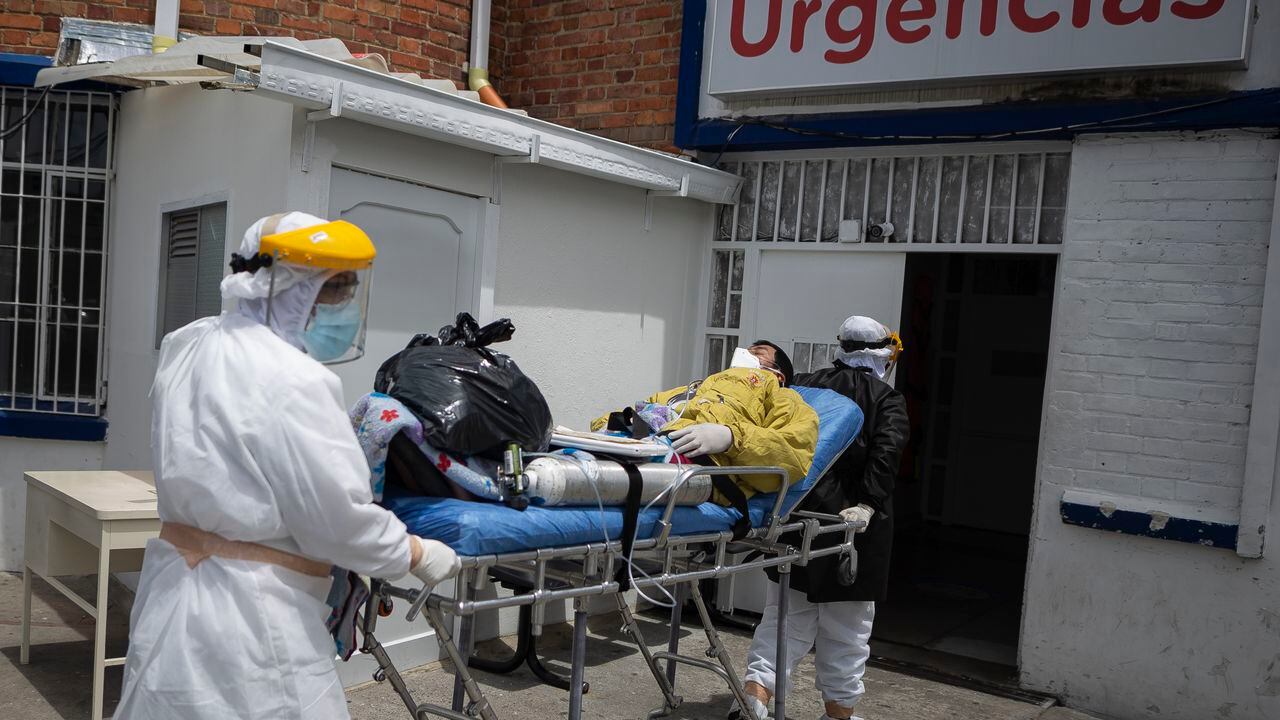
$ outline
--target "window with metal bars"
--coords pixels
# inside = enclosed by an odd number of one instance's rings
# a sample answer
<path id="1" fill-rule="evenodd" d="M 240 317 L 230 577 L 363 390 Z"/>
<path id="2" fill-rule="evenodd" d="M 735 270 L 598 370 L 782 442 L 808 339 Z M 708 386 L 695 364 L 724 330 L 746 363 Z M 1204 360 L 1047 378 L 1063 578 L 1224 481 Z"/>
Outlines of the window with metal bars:
<path id="1" fill-rule="evenodd" d="M 721 371 L 729 367 L 734 351 L 738 346 L 739 339 L 737 335 L 709 334 L 707 338 L 705 375 L 708 376 Z"/>
<path id="2" fill-rule="evenodd" d="M 1004 153 L 867 157 L 828 159 L 766 160 L 725 163 L 725 169 L 745 177 L 738 204 L 723 206 L 715 240 L 733 242 L 797 242 L 832 243 L 840 241 L 841 221 L 859 220 L 863 237 L 845 239 L 870 242 L 874 239 L 865 235 L 871 224 L 892 223 L 894 234 L 876 241 L 902 245 L 943 243 L 985 245 L 1031 244 L 1056 245 L 1062 242 L 1070 156 L 1068 152 Z"/>
<path id="3" fill-rule="evenodd" d="M 36 412 L 100 417 L 105 401 L 105 334 L 104 297 L 107 274 L 109 182 L 115 101 L 109 93 L 50 91 L 46 94 L 23 88 L 0 86 L 0 411 Z"/>
<path id="4" fill-rule="evenodd" d="M 165 232 L 160 286 L 162 290 L 156 325 L 156 345 L 158 349 L 165 335 L 200 318 L 216 315 L 221 311 L 220 284 L 224 274 L 226 203 L 216 203 L 164 214 L 163 228 Z"/>
<path id="5" fill-rule="evenodd" d="M 796 374 L 812 372 L 829 367 L 834 363 L 839 344 L 820 340 L 804 339 L 795 339 L 792 343 L 792 349 L 790 356 Z"/>

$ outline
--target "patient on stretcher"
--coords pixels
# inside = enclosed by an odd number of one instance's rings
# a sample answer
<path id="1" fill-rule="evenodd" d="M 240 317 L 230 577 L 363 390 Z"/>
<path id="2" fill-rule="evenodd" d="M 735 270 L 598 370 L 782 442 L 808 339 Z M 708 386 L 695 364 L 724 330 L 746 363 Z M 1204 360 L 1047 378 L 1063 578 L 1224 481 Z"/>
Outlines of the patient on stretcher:
<path id="1" fill-rule="evenodd" d="M 791 365 L 784 352 L 769 343 L 756 343 L 750 351 L 740 350 L 736 366 L 697 383 L 659 393 L 640 403 L 653 426 L 636 423 L 636 427 L 663 437 L 683 456 L 674 460 L 710 465 L 777 466 L 784 469 L 792 483 L 804 478 L 810 469 L 818 439 L 818 416 L 795 391 L 785 387 L 791 376 Z M 400 402 L 384 394 L 370 393 L 351 409 L 351 422 L 370 465 L 374 498 L 381 498 L 384 488 L 394 488 L 401 494 L 483 501 L 504 500 L 511 491 L 501 483 L 496 462 L 482 457 L 460 457 L 434 449 L 425 442 L 422 423 Z M 733 476 L 727 483 L 716 478 L 717 492 L 701 494 L 723 505 L 741 506 L 745 499 L 759 492 L 777 492 L 780 488 L 776 475 Z M 531 494 L 534 504 L 594 504 L 610 489 L 594 483 L 593 492 L 573 498 Z M 647 487 L 660 478 L 675 478 L 674 466 L 643 465 L 658 471 L 657 477 L 645 470 Z M 579 460 L 560 459 L 570 473 L 586 470 L 578 467 L 582 453 L 570 450 Z M 698 503 L 696 489 L 683 487 L 681 504 Z M 609 416 L 594 421 L 592 430 L 601 430 L 608 425 Z M 607 469 L 618 463 L 602 463 L 598 467 Z M 537 474 L 531 469 L 531 483 Z M 617 501 L 608 497 L 605 505 Z"/>
<path id="2" fill-rule="evenodd" d="M 786 470 L 791 482 L 796 482 L 808 475 L 818 440 L 818 415 L 789 385 L 792 373 L 790 360 L 780 348 L 766 341 L 758 341 L 749 348 L 735 352 L 734 367 L 710 376 L 701 382 L 657 393 L 640 404 L 642 418 L 664 417 L 662 413 L 652 412 L 652 406 L 670 408 L 669 421 L 650 430 L 673 439 L 676 450 L 692 445 L 695 449 L 707 449 L 707 443 L 688 436 L 703 434 L 712 439 L 704 457 L 712 464 L 720 466 L 777 466 Z M 776 476 L 753 475 L 733 478 L 737 486 L 747 498 L 758 492 L 777 492 L 780 488 Z M 597 418 L 592 424 L 592 431 L 608 429 L 612 417 L 616 429 L 617 413 Z M 731 503 L 718 490 L 712 498 L 724 506 Z"/>

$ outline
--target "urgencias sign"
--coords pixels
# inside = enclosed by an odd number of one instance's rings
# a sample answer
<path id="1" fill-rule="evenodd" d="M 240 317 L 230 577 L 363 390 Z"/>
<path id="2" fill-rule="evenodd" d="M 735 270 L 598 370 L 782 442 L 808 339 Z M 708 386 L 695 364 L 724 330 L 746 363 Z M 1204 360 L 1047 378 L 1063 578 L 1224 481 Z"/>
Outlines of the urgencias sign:
<path id="1" fill-rule="evenodd" d="M 1050 73 L 1076 73 L 1135 68 L 1207 65 L 1243 65 L 1247 57 L 1252 0 L 710 0 L 710 74 L 707 93 L 722 94 L 820 89 L 912 82 L 946 81 Z"/>

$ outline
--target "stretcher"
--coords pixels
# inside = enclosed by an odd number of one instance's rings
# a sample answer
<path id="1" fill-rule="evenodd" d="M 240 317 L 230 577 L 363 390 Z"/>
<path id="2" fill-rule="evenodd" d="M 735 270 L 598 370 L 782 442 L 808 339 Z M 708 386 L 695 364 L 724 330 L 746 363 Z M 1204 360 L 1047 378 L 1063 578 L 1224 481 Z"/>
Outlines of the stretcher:
<path id="1" fill-rule="evenodd" d="M 738 511 L 711 503 L 680 507 L 673 493 L 638 516 L 634 543 L 622 542 L 623 510 L 615 507 L 528 507 L 524 512 L 504 505 L 389 493 L 382 501 L 416 534 L 439 539 L 458 552 L 463 566 L 451 597 L 426 587 L 404 588 L 376 579 L 358 625 L 363 637 L 361 650 L 379 663 L 373 679 L 389 681 L 415 719 L 438 717 L 453 720 L 496 720 L 496 714 L 469 668 L 475 615 L 511 607 L 519 608 L 533 638 L 541 634 L 547 603 L 573 600 L 573 633 L 568 718 L 581 718 L 585 670 L 587 601 L 610 595 L 663 696 L 663 703 L 649 717 L 668 715 L 683 702 L 675 689 L 678 663 L 714 672 L 723 679 L 750 719 L 738 673 L 718 636 L 701 593 L 687 591 L 697 583 L 766 568 L 777 568 L 781 585 L 777 668 L 786 668 L 786 589 L 792 567 L 822 556 L 846 555 L 857 565 L 852 536 L 862 524 L 794 509 L 861 431 L 862 411 L 845 397 L 828 390 L 797 387 L 797 391 L 819 414 L 819 441 L 810 473 L 795 484 L 777 467 L 685 467 L 680 478 L 696 475 L 777 476 L 787 492 L 756 495 L 749 500 L 750 530 L 735 534 Z M 423 614 L 456 672 L 451 707 L 415 700 L 376 635 L 377 617 L 390 614 L 395 600 L 407 601 L 409 622 Z M 641 593 L 663 592 L 673 598 L 668 650 L 651 653 L 623 594 L 628 584 Z M 679 655 L 681 615 L 686 597 L 692 600 L 710 643 L 706 659 Z M 477 590 L 494 579 L 525 589 L 515 595 L 476 599 Z M 774 717 L 785 717 L 786 685 L 780 678 L 775 697 Z M 812 548 L 817 537 L 839 533 L 843 542 L 830 547 Z M 797 546 L 779 540 L 792 532 L 801 538 Z M 448 617 L 458 619 L 457 638 Z M 630 544 L 630 558 L 623 556 L 626 544 Z"/>

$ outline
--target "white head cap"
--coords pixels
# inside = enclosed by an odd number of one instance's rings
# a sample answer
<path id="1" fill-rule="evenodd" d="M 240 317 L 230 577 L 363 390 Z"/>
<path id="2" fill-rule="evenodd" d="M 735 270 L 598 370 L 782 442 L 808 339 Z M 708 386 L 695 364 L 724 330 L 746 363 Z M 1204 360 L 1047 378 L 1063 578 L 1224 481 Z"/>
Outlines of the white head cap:
<path id="1" fill-rule="evenodd" d="M 900 349 L 896 337 L 888 327 L 871 318 L 863 316 L 851 316 L 845 320 L 841 327 L 838 338 L 842 343 L 858 343 L 879 344 L 890 338 L 895 339 L 884 347 L 872 348 L 857 348 L 846 351 L 843 347 L 836 352 L 836 359 L 850 367 L 862 367 L 870 369 L 882 380 L 887 376 Z"/>
<path id="2" fill-rule="evenodd" d="M 271 268 L 262 268 L 253 273 L 245 272 L 235 273 L 224 278 L 220 288 L 224 299 L 239 299 L 239 312 L 262 324 L 266 324 L 268 301 L 270 295 L 271 318 L 270 327 L 280 337 L 296 347 L 303 348 L 301 337 L 320 289 L 333 271 L 303 267 L 286 263 L 277 263 Z M 327 220 L 301 212 L 289 212 L 260 219 L 246 230 L 238 254 L 247 258 L 258 254 L 263 236 L 326 224 Z M 273 269 L 275 278 L 272 285 Z"/>

